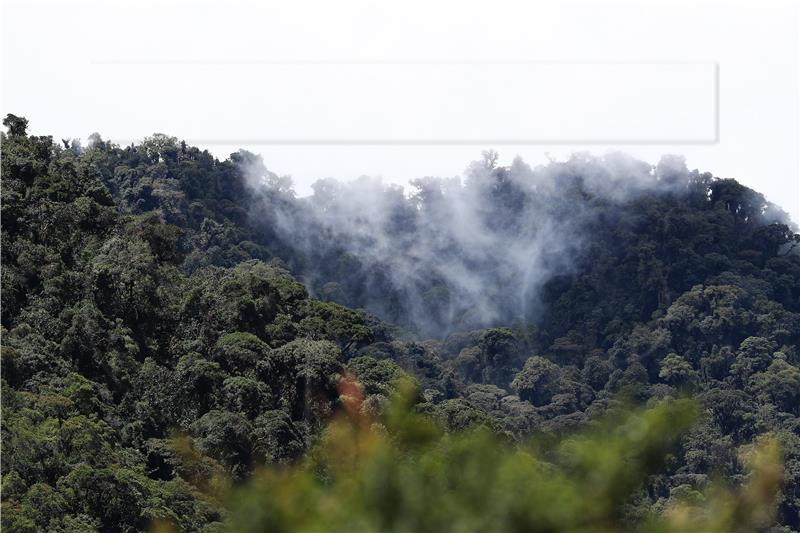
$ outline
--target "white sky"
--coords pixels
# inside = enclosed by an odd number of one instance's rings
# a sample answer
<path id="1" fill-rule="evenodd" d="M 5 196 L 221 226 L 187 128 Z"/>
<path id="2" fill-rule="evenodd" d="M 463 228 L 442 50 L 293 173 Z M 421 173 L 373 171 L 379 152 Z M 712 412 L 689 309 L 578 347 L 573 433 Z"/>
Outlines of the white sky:
<path id="1" fill-rule="evenodd" d="M 159 131 L 207 148 L 222 159 L 240 147 L 262 154 L 269 169 L 292 176 L 298 193 L 307 194 L 316 178 L 351 179 L 363 174 L 378 175 L 395 184 L 426 175 L 456 176 L 485 149 L 496 148 L 505 164 L 518 154 L 533 165 L 577 151 L 603 152 L 617 148 L 654 164 L 664 152 L 685 154 L 689 167 L 736 179 L 761 192 L 800 221 L 800 3 L 792 0 L 714 1 L 440 1 L 284 1 L 280 2 L 82 1 L 3 0 L 2 5 L 2 112 L 27 116 L 32 133 L 84 138 L 95 131 L 116 142 L 129 142 Z"/>

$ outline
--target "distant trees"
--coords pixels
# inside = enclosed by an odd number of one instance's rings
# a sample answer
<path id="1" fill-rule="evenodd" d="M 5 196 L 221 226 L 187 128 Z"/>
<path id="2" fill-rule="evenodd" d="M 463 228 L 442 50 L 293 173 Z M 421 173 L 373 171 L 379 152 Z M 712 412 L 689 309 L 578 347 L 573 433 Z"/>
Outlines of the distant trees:
<path id="1" fill-rule="evenodd" d="M 659 377 L 669 384 L 678 387 L 690 387 L 694 385 L 698 378 L 697 374 L 692 367 L 691 364 L 681 357 L 674 353 L 670 353 L 660 362 L 661 369 L 659 373 Z"/>
<path id="2" fill-rule="evenodd" d="M 540 356 L 534 356 L 527 359 L 522 369 L 511 383 L 511 387 L 518 392 L 520 398 L 529 401 L 536 406 L 547 405 L 560 390 L 562 385 L 561 370 L 557 365 Z"/>
<path id="3" fill-rule="evenodd" d="M 9 113 L 3 120 L 3 125 L 8 129 L 8 135 L 21 137 L 26 135 L 27 130 L 28 120 L 23 117 L 19 117 Z"/>

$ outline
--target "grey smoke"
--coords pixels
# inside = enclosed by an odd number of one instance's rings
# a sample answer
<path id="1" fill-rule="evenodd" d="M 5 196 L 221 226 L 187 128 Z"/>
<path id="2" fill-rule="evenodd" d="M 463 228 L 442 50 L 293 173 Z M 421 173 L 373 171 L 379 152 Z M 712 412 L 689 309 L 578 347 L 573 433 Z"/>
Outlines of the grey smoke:
<path id="1" fill-rule="evenodd" d="M 406 324 L 426 335 L 444 336 L 449 331 L 533 318 L 539 313 L 542 286 L 555 276 L 570 273 L 591 233 L 598 206 L 625 201 L 657 188 L 661 191 L 686 187 L 688 172 L 682 156 L 665 156 L 655 167 L 618 152 L 599 156 L 575 154 L 569 160 L 532 168 L 518 157 L 508 166 L 498 166 L 495 152 L 485 152 L 483 159 L 470 164 L 462 177 L 444 178 L 427 177 L 410 181 L 408 188 L 383 183 L 379 178 L 361 177 L 348 183 L 325 178 L 314 183 L 312 196 L 295 200 L 289 182 L 267 171 L 259 158 L 249 158 L 246 170 L 250 183 L 262 198 L 251 215 L 266 222 L 281 243 L 294 268 L 314 296 L 364 308 L 388 320 Z"/>

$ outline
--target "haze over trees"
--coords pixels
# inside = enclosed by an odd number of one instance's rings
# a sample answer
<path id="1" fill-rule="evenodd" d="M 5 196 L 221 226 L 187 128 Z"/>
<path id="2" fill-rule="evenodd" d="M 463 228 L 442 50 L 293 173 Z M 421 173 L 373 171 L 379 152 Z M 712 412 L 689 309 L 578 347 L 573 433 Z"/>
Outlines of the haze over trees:
<path id="1" fill-rule="evenodd" d="M 241 151 L 224 160 L 160 133 L 135 146 L 117 146 L 93 134 L 87 143 L 28 135 L 26 119 L 8 114 L 2 144 L 2 524 L 8 531 L 136 531 L 163 526 L 185 531 L 330 529 L 407 530 L 550 530 L 603 529 L 800 531 L 800 237 L 780 209 L 738 182 L 687 169 L 680 158 L 666 157 L 654 167 L 619 154 L 578 156 L 534 170 L 518 160 L 503 168 L 491 152 L 468 168 L 464 180 L 423 178 L 406 191 L 365 177 L 347 185 L 322 179 L 311 198 L 297 198 L 288 179 L 269 173 L 258 156 Z"/>

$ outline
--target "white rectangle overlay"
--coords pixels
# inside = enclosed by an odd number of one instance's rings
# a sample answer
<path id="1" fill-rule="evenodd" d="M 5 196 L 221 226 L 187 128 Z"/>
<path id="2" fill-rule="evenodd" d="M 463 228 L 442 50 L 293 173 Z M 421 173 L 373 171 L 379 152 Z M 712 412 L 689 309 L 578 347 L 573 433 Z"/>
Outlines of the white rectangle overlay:
<path id="1" fill-rule="evenodd" d="M 715 144 L 719 137 L 719 66 L 712 62 L 591 62 L 394 62 L 276 61 L 212 62 L 178 60 L 154 62 L 141 61 L 95 62 L 92 70 L 105 94 L 122 94 L 132 78 L 152 80 L 139 96 L 143 102 L 162 102 L 152 107 L 157 116 L 149 117 L 146 104 L 138 118 L 145 124 L 180 124 L 180 131 L 191 132 L 190 142 L 201 144 L 332 144 L 493 144 Z M 139 131 L 106 131 L 114 139 L 135 139 Z M 205 103 L 203 110 L 183 108 L 199 101 Z"/>

